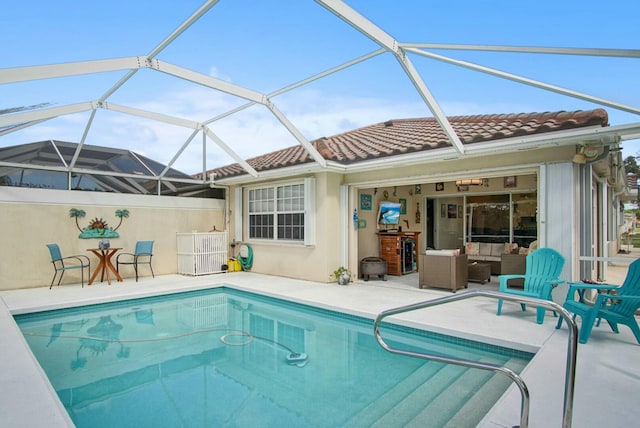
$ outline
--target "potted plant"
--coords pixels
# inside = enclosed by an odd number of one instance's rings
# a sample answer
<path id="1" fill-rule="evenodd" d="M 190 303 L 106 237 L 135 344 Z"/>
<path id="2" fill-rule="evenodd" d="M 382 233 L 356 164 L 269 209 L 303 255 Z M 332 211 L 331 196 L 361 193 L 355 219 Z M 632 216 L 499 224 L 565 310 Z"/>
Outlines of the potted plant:
<path id="1" fill-rule="evenodd" d="M 349 270 L 342 266 L 340 266 L 340 267 L 333 271 L 332 275 L 331 276 L 341 285 L 348 285 L 351 280 L 351 273 Z"/>

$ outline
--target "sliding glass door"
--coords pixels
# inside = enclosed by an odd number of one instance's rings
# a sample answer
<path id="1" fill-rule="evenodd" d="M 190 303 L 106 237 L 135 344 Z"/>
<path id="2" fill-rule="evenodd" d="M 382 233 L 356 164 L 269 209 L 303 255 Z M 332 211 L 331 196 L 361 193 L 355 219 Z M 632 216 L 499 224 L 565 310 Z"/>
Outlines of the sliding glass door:
<path id="1" fill-rule="evenodd" d="M 537 193 L 510 193 L 510 194 L 466 196 L 466 208 L 465 213 L 466 233 L 465 242 L 479 242 L 498 243 L 517 242 L 519 247 L 528 247 L 530 243 L 537 239 Z"/>

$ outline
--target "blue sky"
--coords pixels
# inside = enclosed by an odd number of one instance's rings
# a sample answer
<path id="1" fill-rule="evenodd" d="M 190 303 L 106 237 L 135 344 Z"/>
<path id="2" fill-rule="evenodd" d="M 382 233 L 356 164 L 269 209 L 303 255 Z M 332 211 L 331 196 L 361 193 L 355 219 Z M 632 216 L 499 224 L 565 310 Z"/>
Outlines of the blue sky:
<path id="1" fill-rule="evenodd" d="M 268 93 L 375 50 L 378 46 L 311 0 L 222 0 L 156 58 L 262 92 Z M 595 7 L 583 3 L 540 0 L 534 3 L 506 1 L 474 2 L 351 0 L 346 2 L 400 42 L 632 49 L 640 49 L 640 2 L 613 0 Z M 11 0 L 4 3 L 0 37 L 6 41 L 0 61 L 1 68 L 146 55 L 201 5 L 204 0 L 156 1 L 113 0 L 105 2 Z M 387 53 L 272 99 L 309 141 L 393 118 L 432 116 L 393 57 Z M 475 63 L 636 107 L 640 106 L 640 58 L 617 58 L 432 50 L 438 54 Z M 446 115 L 484 114 L 591 109 L 600 106 L 418 56 L 409 56 Z M 115 103 L 202 121 L 246 102 L 154 71 L 143 69 L 108 100 Z M 86 143 L 131 149 L 166 164 L 192 131 L 99 109 Z M 0 109 L 48 103 L 55 106 L 97 99 L 126 73 L 113 72 L 0 86 Z M 211 125 L 213 131 L 244 158 L 297 144 L 264 107 L 255 106 Z M 48 139 L 80 141 L 89 113 L 56 119 L 0 137 L 0 147 Z M 199 135 L 174 165 L 189 174 L 201 170 L 201 139 Z M 233 162 L 226 154 L 210 143 L 207 148 L 207 169 Z M 640 122 L 639 116 L 606 107 L 611 125 Z M 640 140 L 623 143 L 623 156 L 640 155 Z"/>

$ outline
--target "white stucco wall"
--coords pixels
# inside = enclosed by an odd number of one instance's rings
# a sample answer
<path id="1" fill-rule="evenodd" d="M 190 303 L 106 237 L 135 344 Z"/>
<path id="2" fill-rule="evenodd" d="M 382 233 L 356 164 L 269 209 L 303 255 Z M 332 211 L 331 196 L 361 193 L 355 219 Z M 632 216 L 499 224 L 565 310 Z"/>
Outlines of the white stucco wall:
<path id="1" fill-rule="evenodd" d="M 73 218 L 69 217 L 69 210 L 73 208 L 85 210 L 86 216 L 78 221 L 80 227 L 86 227 L 93 218 L 104 218 L 110 227 L 117 227 L 119 220 L 115 215 L 117 209 L 127 209 L 129 214 L 117 231 L 121 238 L 110 239 L 111 245 L 132 253 L 137 240 L 155 240 L 153 266 L 155 274 L 171 274 L 177 272 L 176 233 L 196 230 L 200 232 L 210 231 L 215 225 L 217 230 L 224 230 L 224 200 L 206 199 L 69 191 L 2 187 L 0 189 L 0 226 L 2 231 L 0 289 L 28 288 L 49 285 L 53 276 L 53 270 L 46 244 L 58 243 L 64 256 L 75 254 L 91 255 L 86 249 L 96 247 L 98 240 L 77 238 L 80 233 Z M 64 274 L 63 283 L 80 282 L 80 271 L 70 271 Z M 124 277 L 133 277 L 133 269 L 126 266 L 121 272 Z M 92 269 L 98 264 L 92 257 Z"/>

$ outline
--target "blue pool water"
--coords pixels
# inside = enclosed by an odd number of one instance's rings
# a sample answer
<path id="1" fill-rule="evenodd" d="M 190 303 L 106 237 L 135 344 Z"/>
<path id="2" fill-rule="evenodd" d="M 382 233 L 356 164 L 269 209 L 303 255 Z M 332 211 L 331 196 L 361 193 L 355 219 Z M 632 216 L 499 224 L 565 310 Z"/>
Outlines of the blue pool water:
<path id="1" fill-rule="evenodd" d="M 334 427 L 475 426 L 510 384 L 505 377 L 487 372 L 391 354 L 381 349 L 373 335 L 373 321 L 366 319 L 225 288 L 16 316 L 16 320 L 31 348 L 72 419 L 78 427 L 279 427 Z M 519 373 L 531 358 L 530 354 L 387 324 L 382 329 L 383 336 L 395 346 L 504 365 Z"/>

